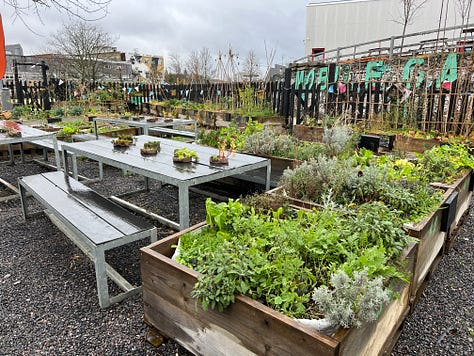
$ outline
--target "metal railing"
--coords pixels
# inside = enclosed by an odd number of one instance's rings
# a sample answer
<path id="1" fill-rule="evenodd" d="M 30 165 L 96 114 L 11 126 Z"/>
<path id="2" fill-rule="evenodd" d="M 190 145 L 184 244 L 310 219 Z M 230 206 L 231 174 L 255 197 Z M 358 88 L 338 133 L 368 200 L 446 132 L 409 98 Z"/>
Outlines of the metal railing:
<path id="1" fill-rule="evenodd" d="M 334 62 L 338 62 L 344 60 L 357 59 L 363 57 L 379 56 L 384 55 L 390 58 L 394 55 L 410 55 L 431 52 L 437 52 L 466 46 L 463 42 L 474 41 L 474 24 L 468 24 L 463 26 L 456 26 L 407 34 L 404 36 L 393 36 L 386 38 L 360 43 L 348 46 L 340 47 L 319 53 L 305 56 L 293 61 L 292 64 L 311 62 L 321 63 Z M 456 37 L 454 33 L 458 30 L 462 30 L 462 35 Z M 451 38 L 446 37 L 446 34 L 452 32 Z M 427 35 L 433 35 L 432 38 L 426 39 Z"/>

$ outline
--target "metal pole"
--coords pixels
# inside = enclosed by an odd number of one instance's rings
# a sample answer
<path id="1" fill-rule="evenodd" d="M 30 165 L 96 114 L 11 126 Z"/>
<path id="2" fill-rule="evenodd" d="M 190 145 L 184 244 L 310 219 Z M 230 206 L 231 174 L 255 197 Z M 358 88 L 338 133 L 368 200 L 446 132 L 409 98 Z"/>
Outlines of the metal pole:
<path id="1" fill-rule="evenodd" d="M 291 81 L 291 79 L 292 71 L 290 67 L 286 67 L 288 68 L 285 68 L 285 73 L 283 91 L 283 95 L 282 116 L 285 117 L 286 125 L 288 129 L 292 130 L 292 126 L 293 120 L 289 118 L 290 108 L 289 109 L 290 103 Z"/>
<path id="2" fill-rule="evenodd" d="M 15 87 L 17 103 L 20 105 L 24 105 L 24 100 L 23 93 L 19 79 L 18 68 L 18 64 L 16 59 L 13 59 L 14 79 L 15 83 Z"/>
<path id="3" fill-rule="evenodd" d="M 51 108 L 50 98 L 49 95 L 47 77 L 46 70 L 50 68 L 46 65 L 44 60 L 40 60 L 40 65 L 42 70 L 43 86 L 44 91 L 43 96 L 44 110 L 50 110 Z"/>

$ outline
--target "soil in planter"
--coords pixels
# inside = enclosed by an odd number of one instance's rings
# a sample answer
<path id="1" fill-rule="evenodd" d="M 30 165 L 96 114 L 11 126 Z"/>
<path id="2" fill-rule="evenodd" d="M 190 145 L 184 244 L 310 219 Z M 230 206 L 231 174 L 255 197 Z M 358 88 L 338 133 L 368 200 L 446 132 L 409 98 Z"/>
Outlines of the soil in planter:
<path id="1" fill-rule="evenodd" d="M 141 148 L 140 153 L 142 154 L 140 155 L 147 156 L 152 156 L 157 155 L 158 151 L 157 149 L 149 149 Z"/>
<path id="2" fill-rule="evenodd" d="M 221 157 L 211 156 L 210 158 L 210 162 L 211 164 L 220 165 L 224 165 L 228 164 L 228 157 Z"/>
<path id="3" fill-rule="evenodd" d="M 178 163 L 188 163 L 192 162 L 192 158 L 191 157 L 187 157 L 180 159 L 176 157 L 173 157 L 173 162 Z"/>

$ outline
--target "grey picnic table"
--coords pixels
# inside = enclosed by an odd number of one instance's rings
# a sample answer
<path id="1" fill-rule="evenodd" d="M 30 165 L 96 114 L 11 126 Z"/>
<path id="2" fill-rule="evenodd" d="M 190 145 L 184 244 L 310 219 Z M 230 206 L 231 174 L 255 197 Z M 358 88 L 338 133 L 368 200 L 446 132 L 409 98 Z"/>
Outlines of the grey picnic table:
<path id="1" fill-rule="evenodd" d="M 62 144 L 62 150 L 65 172 L 69 172 L 68 164 L 68 156 L 71 156 L 72 174 L 76 180 L 78 176 L 76 158 L 80 156 L 98 161 L 100 165 L 105 164 L 138 174 L 145 177 L 145 187 L 148 188 L 148 178 L 178 187 L 179 196 L 178 201 L 179 207 L 179 221 L 175 222 L 156 214 L 155 219 L 173 228 L 181 230 L 189 227 L 189 188 L 196 185 L 266 167 L 265 189 L 270 190 L 270 183 L 271 163 L 270 159 L 244 154 L 237 153 L 230 157 L 228 165 L 214 165 L 209 162 L 210 156 L 217 154 L 217 149 L 191 143 L 184 143 L 173 140 L 144 135 L 138 135 L 134 146 L 124 149 L 114 149 L 111 140 L 100 140 Z M 198 162 L 184 163 L 176 163 L 172 161 L 174 149 L 186 147 L 197 152 L 199 158 Z M 140 149 L 144 143 L 150 141 L 161 141 L 161 151 L 155 156 L 141 156 Z M 112 197 L 116 202 L 125 203 L 116 197 Z M 98 175 L 103 179 L 103 172 L 101 168 Z"/>
<path id="2" fill-rule="evenodd" d="M 61 162 L 56 134 L 56 133 L 43 131 L 26 125 L 18 124 L 18 128 L 21 133 L 21 137 L 8 137 L 5 132 L 0 132 L 0 145 L 8 145 L 8 151 L 11 163 L 14 164 L 14 159 L 13 144 L 20 144 L 21 161 L 24 163 L 25 161 L 23 147 L 23 143 L 28 142 L 40 144 L 46 143 L 54 149 L 57 170 L 61 170 Z M 0 201 L 10 200 L 18 197 L 18 189 L 0 177 L 0 183 L 15 193 L 15 194 L 0 198 Z M 4 126 L 6 122 L 12 122 L 10 121 L 0 120 L 0 129 Z"/>
<path id="3" fill-rule="evenodd" d="M 174 118 L 170 120 L 165 120 L 165 118 L 159 117 L 154 121 L 150 121 L 149 122 L 150 118 L 140 118 L 137 120 L 122 118 L 95 117 L 93 120 L 94 124 L 94 134 L 98 140 L 98 130 L 97 123 L 98 121 L 118 124 L 125 125 L 133 127 L 137 127 L 142 130 L 142 134 L 147 135 L 149 134 L 149 129 L 159 127 L 173 127 L 187 125 L 194 125 L 194 132 L 196 137 L 197 131 L 197 126 L 195 120 L 187 119 L 180 119 Z"/>

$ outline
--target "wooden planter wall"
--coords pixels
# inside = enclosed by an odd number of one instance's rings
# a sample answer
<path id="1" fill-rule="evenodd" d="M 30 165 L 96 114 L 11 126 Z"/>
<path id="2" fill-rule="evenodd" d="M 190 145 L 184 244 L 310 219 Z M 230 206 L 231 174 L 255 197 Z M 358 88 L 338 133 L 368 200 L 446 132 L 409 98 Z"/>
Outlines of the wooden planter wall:
<path id="1" fill-rule="evenodd" d="M 446 224 L 445 229 L 447 233 L 446 240 L 446 249 L 449 250 L 455 244 L 455 237 L 458 229 L 462 224 L 464 218 L 469 210 L 473 194 L 474 178 L 474 172 L 470 170 L 464 173 L 461 178 L 449 185 L 437 184 L 435 186 L 443 188 L 452 192 L 451 198 L 449 202 L 455 206 L 445 206 L 446 209 L 452 208 L 445 214 Z"/>
<path id="2" fill-rule="evenodd" d="M 409 301 L 410 285 L 400 283 L 395 286 L 395 290 L 399 292 L 400 297 L 385 306 L 378 320 L 358 328 L 344 329 L 340 328 L 331 337 L 308 329 L 294 320 L 245 296 L 236 296 L 236 302 L 223 312 L 211 310 L 204 312 L 190 295 L 197 278 L 196 272 L 179 264 L 171 259 L 173 249 L 182 234 L 202 227 L 204 222 L 187 230 L 180 232 L 141 249 L 141 269 L 145 318 L 145 322 L 157 329 L 163 334 L 174 339 L 190 351 L 198 355 L 296 355 L 379 355 L 391 350 L 400 331 L 401 325 L 409 311 Z M 408 267 L 413 269 L 417 245 L 412 245 L 404 251 Z"/>

